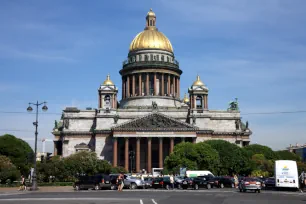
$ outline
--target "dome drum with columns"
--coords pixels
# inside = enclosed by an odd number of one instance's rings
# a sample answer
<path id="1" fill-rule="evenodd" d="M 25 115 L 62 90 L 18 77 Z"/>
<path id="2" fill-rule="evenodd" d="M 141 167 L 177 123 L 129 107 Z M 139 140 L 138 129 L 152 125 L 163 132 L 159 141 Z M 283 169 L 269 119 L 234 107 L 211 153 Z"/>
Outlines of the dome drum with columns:
<path id="1" fill-rule="evenodd" d="M 119 72 L 122 78 L 121 88 L 117 87 L 109 74 L 98 89 L 98 108 L 82 110 L 76 107 L 69 107 L 65 109 L 59 122 L 53 130 L 54 137 L 54 155 L 65 157 L 82 150 L 78 146 L 87 146 L 86 151 L 95 151 L 100 158 L 111 162 L 113 166 L 123 166 L 128 171 L 138 172 L 143 168 L 149 172 L 156 167 L 162 168 L 165 157 L 172 153 L 175 145 L 181 142 L 191 142 L 195 143 L 213 139 L 220 139 L 228 141 L 242 147 L 249 144 L 251 132 L 248 123 L 244 124 L 240 115 L 237 101 L 230 103 L 230 108 L 223 110 L 210 110 L 208 106 L 208 96 L 209 90 L 198 75 L 185 94 L 181 97 L 181 76 L 182 72 L 175 58 L 170 40 L 156 28 L 156 16 L 152 9 L 147 13 L 145 29 L 132 40 L 127 59 Z M 131 151 L 136 155 L 131 165 L 129 156 Z M 122 95 L 118 96 L 119 88 Z"/>
<path id="2" fill-rule="evenodd" d="M 151 106 L 153 100 L 159 104 L 161 108 L 173 108 L 181 106 L 180 99 L 180 76 L 182 72 L 179 68 L 179 64 L 175 59 L 171 43 L 167 37 L 156 28 L 156 15 L 151 9 L 146 16 L 146 25 L 145 30 L 136 35 L 136 36 L 131 43 L 128 56 L 128 60 L 123 63 L 123 67 L 120 73 L 122 76 L 122 100 L 119 107 L 125 108 L 139 106 L 145 107 L 147 106 Z"/>

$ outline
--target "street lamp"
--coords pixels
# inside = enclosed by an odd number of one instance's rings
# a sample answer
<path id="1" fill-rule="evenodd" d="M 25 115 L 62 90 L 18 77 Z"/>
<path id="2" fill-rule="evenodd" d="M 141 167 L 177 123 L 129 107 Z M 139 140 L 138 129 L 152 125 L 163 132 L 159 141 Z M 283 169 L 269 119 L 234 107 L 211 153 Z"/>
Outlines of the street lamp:
<path id="1" fill-rule="evenodd" d="M 131 163 L 130 167 L 130 171 L 132 174 L 133 167 L 133 163 L 135 156 L 135 152 L 134 151 L 130 151 L 129 153 L 130 163 Z"/>
<path id="2" fill-rule="evenodd" d="M 47 111 L 48 109 L 47 105 L 46 107 L 46 102 L 40 103 L 38 101 L 35 103 L 29 103 L 29 107 L 27 109 L 28 112 L 32 112 L 33 110 L 34 109 L 30 106 L 32 105 L 36 106 L 36 121 L 32 123 L 35 127 L 35 144 L 34 155 L 34 169 L 32 177 L 32 185 L 31 190 L 33 191 L 37 190 L 37 183 L 36 170 L 36 166 L 37 148 L 37 142 L 38 130 L 37 132 L 38 126 L 38 107 L 42 105 L 43 105 L 42 109 L 43 111 Z"/>

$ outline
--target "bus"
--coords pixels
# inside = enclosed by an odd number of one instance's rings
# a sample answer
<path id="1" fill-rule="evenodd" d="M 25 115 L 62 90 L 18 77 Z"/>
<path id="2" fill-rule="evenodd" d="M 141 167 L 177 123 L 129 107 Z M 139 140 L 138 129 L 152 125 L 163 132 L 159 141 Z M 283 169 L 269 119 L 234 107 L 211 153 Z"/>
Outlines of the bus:
<path id="1" fill-rule="evenodd" d="M 275 161 L 275 183 L 276 187 L 291 188 L 299 188 L 299 179 L 297 165 L 296 161 L 288 160 L 279 160 Z"/>

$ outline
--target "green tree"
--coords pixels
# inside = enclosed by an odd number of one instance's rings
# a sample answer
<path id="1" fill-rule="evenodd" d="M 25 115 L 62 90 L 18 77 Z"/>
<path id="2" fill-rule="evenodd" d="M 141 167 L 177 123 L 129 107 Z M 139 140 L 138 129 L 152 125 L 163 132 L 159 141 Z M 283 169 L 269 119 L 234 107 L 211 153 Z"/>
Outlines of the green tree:
<path id="1" fill-rule="evenodd" d="M 289 150 L 282 150 L 274 152 L 278 155 L 278 159 L 283 160 L 289 160 L 298 161 L 296 162 L 301 161 L 301 157 L 293 153 L 288 151 Z"/>
<path id="2" fill-rule="evenodd" d="M 193 144 L 188 142 L 184 143 L 181 143 L 175 146 L 174 149 L 173 153 L 166 157 L 165 162 L 165 167 L 171 172 L 177 172 L 180 167 L 185 167 L 188 169 L 196 170 L 199 169 L 206 169 L 215 172 L 219 163 L 219 157 L 217 151 L 211 148 L 208 144 L 202 143 Z"/>
<path id="3" fill-rule="evenodd" d="M 11 161 L 9 158 L 3 155 L 0 155 L 0 183 L 5 183 L 7 180 L 14 181 L 20 178 L 20 173 L 18 169 L 16 167 Z"/>
<path id="4" fill-rule="evenodd" d="M 243 149 L 239 147 L 235 144 L 222 140 L 209 140 L 204 143 L 210 144 L 209 145 L 218 152 L 220 159 L 220 164 L 218 168 L 218 174 L 221 175 L 231 175 L 235 173 L 243 174 L 250 171 L 250 161 L 246 153 Z"/>
<path id="5" fill-rule="evenodd" d="M 27 176 L 29 173 L 30 168 L 34 159 L 33 154 L 34 155 L 33 151 L 27 142 L 23 141 L 22 139 L 16 138 L 16 137 L 12 135 L 6 134 L 7 135 L 0 136 L 0 154 L 9 157 L 9 158 L 16 167 L 23 175 Z M 33 158 L 33 160 L 30 160 L 30 158 Z"/>
<path id="6" fill-rule="evenodd" d="M 254 164 L 252 174 L 253 175 L 262 174 L 259 176 L 265 176 L 270 175 L 268 176 L 273 176 L 274 172 L 274 165 L 275 165 L 273 160 L 267 160 L 263 154 L 256 154 L 252 156 L 252 160 Z"/>
<path id="7" fill-rule="evenodd" d="M 258 154 L 263 154 L 267 160 L 273 160 L 273 161 L 278 159 L 278 155 L 269 147 L 262 145 L 257 144 L 253 144 L 245 147 L 244 148 L 248 153 L 248 154 L 251 159 L 253 155 Z"/>

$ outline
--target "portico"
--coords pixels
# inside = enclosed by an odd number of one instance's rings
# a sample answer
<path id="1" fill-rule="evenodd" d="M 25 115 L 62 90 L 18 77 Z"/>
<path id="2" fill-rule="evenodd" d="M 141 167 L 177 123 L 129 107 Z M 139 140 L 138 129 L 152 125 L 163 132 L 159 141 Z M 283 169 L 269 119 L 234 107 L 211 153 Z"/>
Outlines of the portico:
<path id="1" fill-rule="evenodd" d="M 174 119 L 158 113 L 154 113 L 146 116 L 113 128 L 113 165 L 116 166 L 123 164 L 126 170 L 131 169 L 130 163 L 129 152 L 134 150 L 135 154 L 135 168 L 131 168 L 138 172 L 142 169 L 146 169 L 150 173 L 152 168 L 163 168 L 163 162 L 166 156 L 172 153 L 174 148 L 174 145 L 180 142 L 195 142 L 197 128 L 191 125 Z"/>

